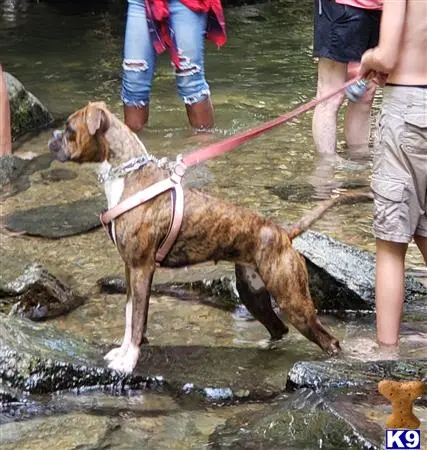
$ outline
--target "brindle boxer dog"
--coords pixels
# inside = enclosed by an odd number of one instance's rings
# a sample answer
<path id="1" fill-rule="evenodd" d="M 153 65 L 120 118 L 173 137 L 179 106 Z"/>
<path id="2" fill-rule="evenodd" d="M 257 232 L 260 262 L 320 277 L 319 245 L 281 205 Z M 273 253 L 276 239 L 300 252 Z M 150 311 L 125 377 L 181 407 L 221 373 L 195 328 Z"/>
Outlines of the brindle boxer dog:
<path id="1" fill-rule="evenodd" d="M 320 323 L 309 292 L 307 271 L 304 260 L 292 246 L 290 236 L 281 226 L 244 208 L 226 202 L 194 189 L 185 188 L 185 205 L 183 221 L 177 240 L 161 265 L 165 267 L 180 267 L 210 261 L 228 260 L 236 264 L 237 287 L 242 301 L 255 318 L 265 326 L 273 339 L 279 339 L 288 332 L 288 328 L 276 315 L 271 304 L 270 294 L 288 315 L 291 324 L 310 340 L 331 355 L 340 352 L 339 342 Z M 170 193 L 163 194 L 125 213 L 114 221 L 117 248 L 125 264 L 127 287 L 126 324 L 122 345 L 112 350 L 105 356 L 110 368 L 130 373 L 136 365 L 147 327 L 147 317 L 152 278 L 156 268 L 155 255 L 169 228 L 171 217 Z M 58 161 L 73 161 L 79 163 L 96 162 L 115 167 L 147 152 L 135 134 L 109 111 L 103 102 L 89 104 L 69 117 L 64 131 L 55 130 L 48 146 Z M 141 169 L 107 182 L 105 186 L 109 209 L 125 198 L 170 175 L 153 161 Z M 292 237 L 300 233 L 318 217 L 312 217 L 293 232 Z"/>

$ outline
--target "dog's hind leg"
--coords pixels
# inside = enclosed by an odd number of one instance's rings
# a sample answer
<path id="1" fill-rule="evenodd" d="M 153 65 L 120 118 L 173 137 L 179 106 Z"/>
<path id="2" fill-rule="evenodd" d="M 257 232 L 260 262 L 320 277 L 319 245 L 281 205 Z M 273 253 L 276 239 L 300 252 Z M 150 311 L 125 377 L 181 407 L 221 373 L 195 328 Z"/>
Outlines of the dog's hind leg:
<path id="1" fill-rule="evenodd" d="M 235 265 L 236 283 L 236 287 L 241 301 L 252 315 L 269 331 L 272 340 L 277 340 L 282 338 L 289 330 L 287 326 L 281 321 L 274 311 L 271 302 L 271 297 L 258 273 L 254 269 L 237 264 Z"/>
<path id="2" fill-rule="evenodd" d="M 290 323 L 307 338 L 315 343 L 325 351 L 331 354 L 337 353 L 340 349 L 338 340 L 329 333 L 319 321 L 308 287 L 308 276 L 305 261 L 291 245 L 288 238 L 281 230 L 265 227 L 261 232 L 261 238 L 255 252 L 258 271 L 267 289 L 275 299 L 279 305 L 288 315 Z"/>
<path id="3" fill-rule="evenodd" d="M 144 338 L 144 333 L 146 328 L 150 293 L 152 280 L 155 268 L 154 262 L 143 266 L 133 267 L 129 267 L 128 283 L 129 297 L 128 306 L 131 301 L 131 306 L 129 309 L 130 317 L 126 316 L 126 328 L 124 342 L 127 338 L 128 342 L 126 351 L 122 354 L 117 354 L 108 366 L 109 368 L 127 373 L 132 372 L 138 360 L 141 345 Z"/>

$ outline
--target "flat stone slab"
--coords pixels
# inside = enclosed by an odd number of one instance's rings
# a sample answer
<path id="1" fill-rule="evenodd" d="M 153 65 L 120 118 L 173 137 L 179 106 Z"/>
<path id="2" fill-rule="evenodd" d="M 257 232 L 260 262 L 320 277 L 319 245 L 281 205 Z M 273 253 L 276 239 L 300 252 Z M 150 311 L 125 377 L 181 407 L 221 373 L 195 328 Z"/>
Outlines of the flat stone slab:
<path id="1" fill-rule="evenodd" d="M 77 172 L 73 170 L 65 168 L 54 168 L 49 170 L 46 170 L 40 173 L 41 178 L 45 184 L 52 183 L 74 179 L 78 176 Z"/>
<path id="2" fill-rule="evenodd" d="M 1 441 L 3 450 L 29 450 L 33 449 L 44 450 L 50 450 L 55 448 L 63 450 L 73 450 L 77 448 L 94 449 L 103 447 L 103 443 L 107 436 L 117 425 L 114 420 L 107 417 L 92 415 L 74 413 L 68 414 L 34 419 L 30 421 L 25 421 L 18 423 L 9 423 L 1 425 Z"/>
<path id="3" fill-rule="evenodd" d="M 375 301 L 375 256 L 368 252 L 335 240 L 329 236 L 313 231 L 307 231 L 293 241 L 294 247 L 306 258 L 309 274 L 310 289 L 313 298 L 321 309 L 335 309 L 339 310 L 348 309 L 352 310 L 363 309 L 373 309 Z M 409 274 L 406 274 L 405 300 L 410 301 L 427 294 L 427 288 L 417 279 Z"/>
<path id="4" fill-rule="evenodd" d="M 107 204 L 104 195 L 100 195 L 89 198 L 78 200 L 74 202 L 63 204 L 39 207 L 26 210 L 18 211 L 7 216 L 6 221 L 6 227 L 10 230 L 16 232 L 24 232 L 29 235 L 45 237 L 46 238 L 60 238 L 70 236 L 87 232 L 101 226 L 99 219 L 99 215 L 102 210 L 106 208 Z"/>
<path id="5" fill-rule="evenodd" d="M 24 191 L 29 188 L 30 185 L 29 176 L 34 173 L 40 170 L 43 170 L 49 167 L 53 159 L 50 154 L 43 154 L 29 160 L 23 159 L 15 155 L 6 155 L 0 158 L 0 196 L 6 198 Z"/>
<path id="6" fill-rule="evenodd" d="M 32 394 L 50 393 L 66 389 L 92 387 L 107 388 L 122 392 L 128 388 L 154 390 L 165 389 L 181 396 L 193 396 L 217 402 L 271 398 L 285 389 L 287 371 L 298 359 L 298 352 L 293 348 L 277 350 L 255 348 L 192 346 L 144 346 L 139 364 L 133 374 L 126 376 L 107 368 L 103 356 L 108 349 L 85 342 L 50 326 L 41 326 L 34 322 L 0 315 L 0 379 L 10 388 Z"/>
<path id="7" fill-rule="evenodd" d="M 288 373 L 288 381 L 287 385 L 289 389 L 307 387 L 316 390 L 343 387 L 365 386 L 376 384 L 382 379 L 409 380 L 409 381 L 423 379 L 427 380 L 427 359 L 400 360 L 356 361 L 333 360 L 321 361 L 307 361 L 297 362 Z"/>

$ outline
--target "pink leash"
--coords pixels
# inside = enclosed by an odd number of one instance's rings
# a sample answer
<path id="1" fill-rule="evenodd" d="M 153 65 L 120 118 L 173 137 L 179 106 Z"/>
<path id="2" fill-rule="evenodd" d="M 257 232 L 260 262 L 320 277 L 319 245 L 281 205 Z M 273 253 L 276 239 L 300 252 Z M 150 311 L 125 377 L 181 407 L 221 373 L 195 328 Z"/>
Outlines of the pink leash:
<path id="1" fill-rule="evenodd" d="M 184 195 L 181 180 L 187 168 L 200 163 L 229 151 L 271 129 L 293 119 L 343 91 L 348 87 L 362 78 L 358 76 L 348 81 L 341 87 L 318 99 L 314 99 L 285 114 L 251 129 L 210 145 L 186 155 L 175 165 L 173 174 L 168 178 L 160 181 L 126 199 L 100 216 L 100 221 L 104 226 L 124 213 L 146 202 L 167 191 L 172 190 L 172 218 L 168 232 L 156 254 L 156 260 L 159 264 L 166 256 L 175 242 L 181 227 L 184 211 Z M 175 202 L 173 195 L 175 193 Z"/>
<path id="2" fill-rule="evenodd" d="M 287 113 L 247 131 L 235 135 L 222 141 L 213 144 L 187 155 L 183 157 L 182 162 L 188 167 L 198 164 L 208 159 L 215 157 L 235 148 L 249 140 L 275 127 L 293 119 L 302 114 L 312 109 L 319 104 L 335 96 L 348 87 L 361 79 L 359 76 L 348 81 L 341 87 L 333 91 L 318 99 L 314 99 L 306 103 Z"/>

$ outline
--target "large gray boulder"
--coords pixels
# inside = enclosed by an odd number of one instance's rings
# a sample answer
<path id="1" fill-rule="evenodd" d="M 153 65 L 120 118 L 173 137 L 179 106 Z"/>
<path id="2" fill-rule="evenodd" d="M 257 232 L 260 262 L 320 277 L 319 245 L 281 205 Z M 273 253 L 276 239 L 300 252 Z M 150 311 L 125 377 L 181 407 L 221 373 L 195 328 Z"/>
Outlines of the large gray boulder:
<path id="1" fill-rule="evenodd" d="M 6 72 L 4 72 L 5 79 L 10 102 L 11 115 L 12 137 L 13 140 L 31 131 L 39 130 L 48 126 L 53 121 L 53 117 L 46 108 L 33 94 L 26 90 L 22 83 L 18 79 Z"/>
<path id="2" fill-rule="evenodd" d="M 308 231 L 294 240 L 292 245 L 305 257 L 309 274 L 309 281 L 311 294 L 319 309 L 326 310 L 373 310 L 375 305 L 375 255 L 371 253 L 338 241 L 326 235 L 312 231 Z M 427 295 L 427 288 L 417 279 L 409 274 L 406 274 L 405 300 L 410 301 Z"/>

